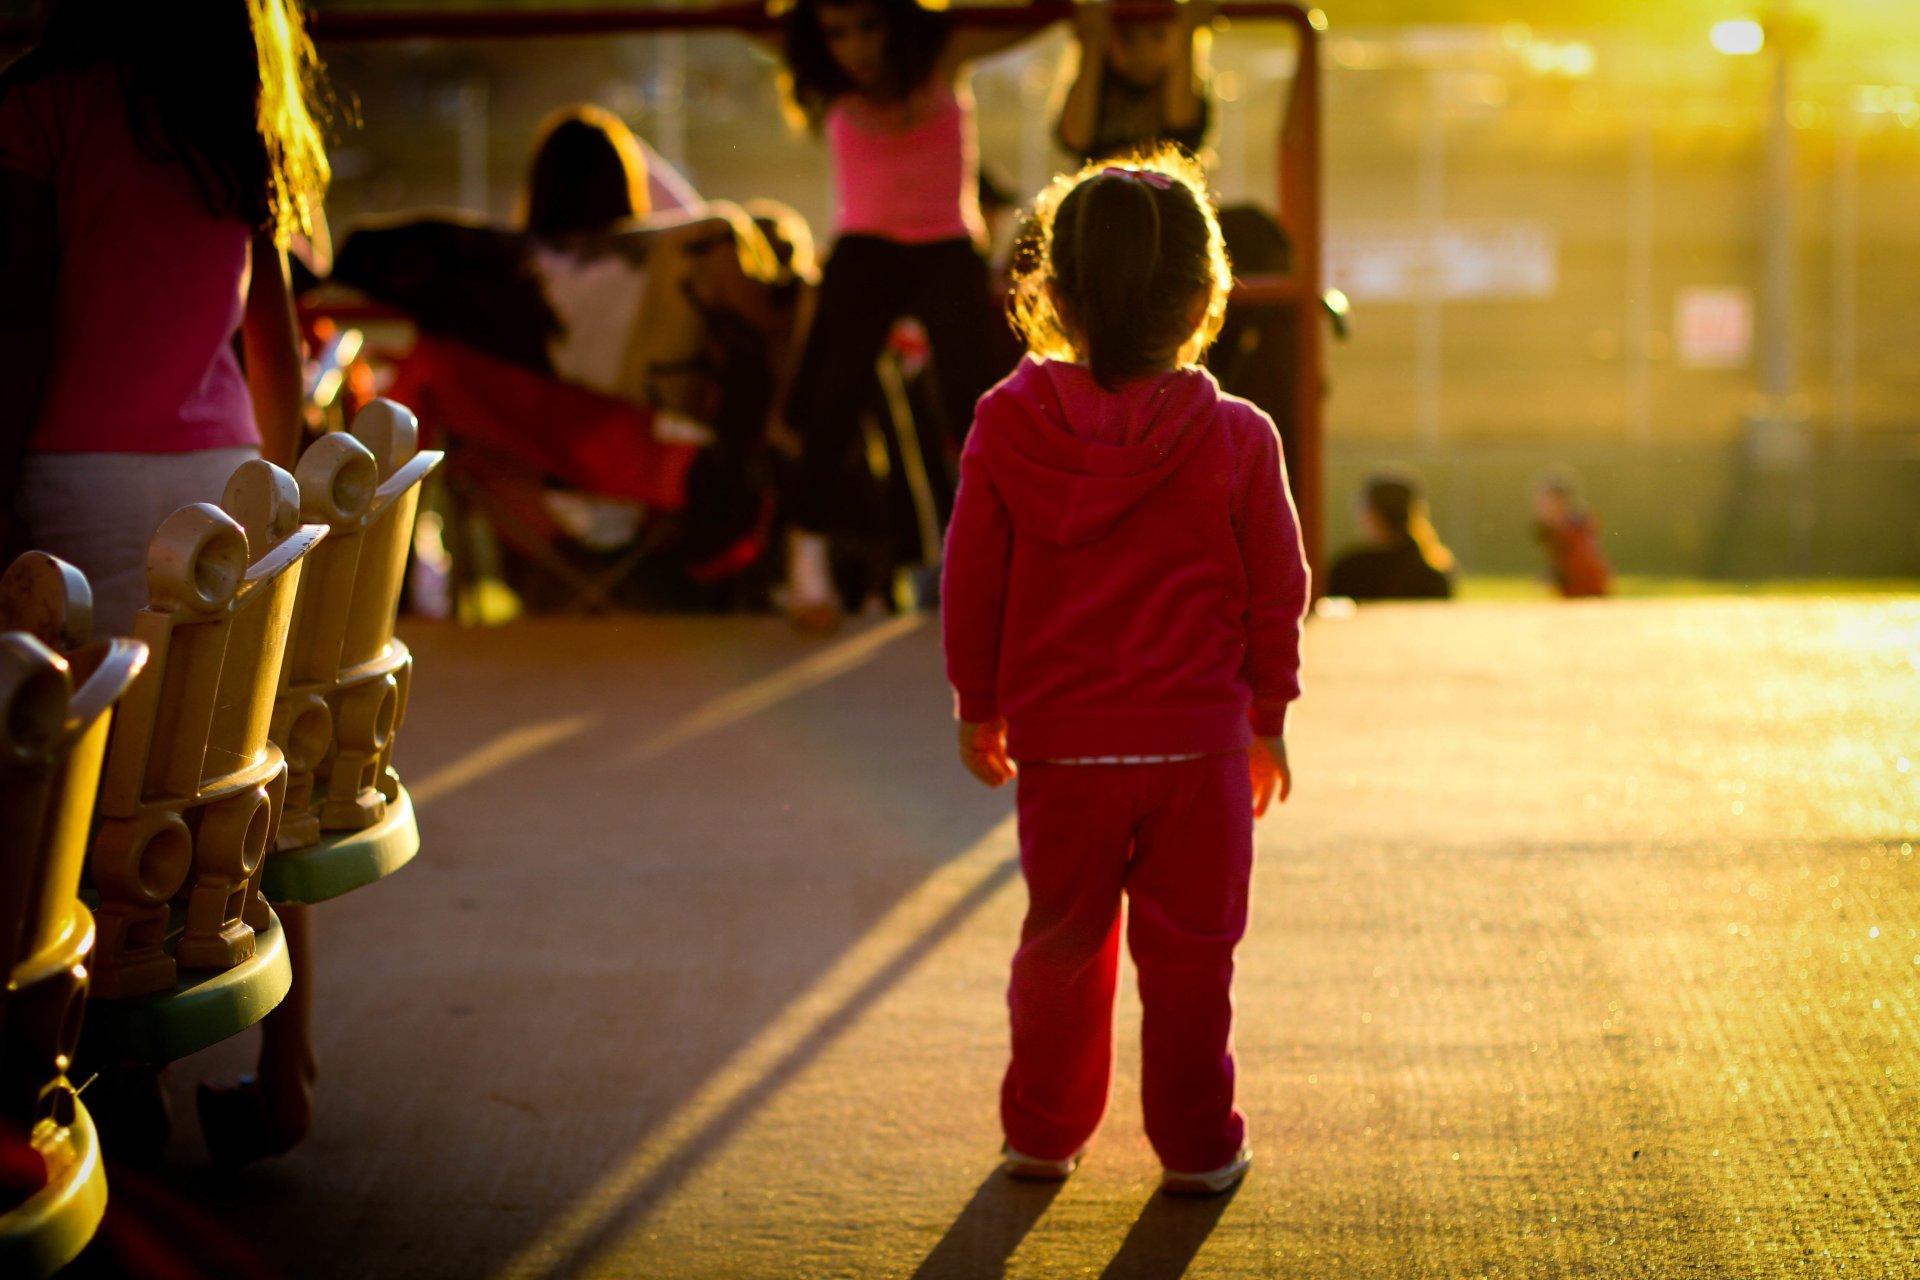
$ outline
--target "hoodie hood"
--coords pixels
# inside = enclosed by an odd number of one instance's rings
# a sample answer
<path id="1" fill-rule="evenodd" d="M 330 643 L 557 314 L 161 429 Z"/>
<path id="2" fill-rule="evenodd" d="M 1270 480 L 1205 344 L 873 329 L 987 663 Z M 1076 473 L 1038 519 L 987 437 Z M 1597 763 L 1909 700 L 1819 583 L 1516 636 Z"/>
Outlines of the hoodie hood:
<path id="1" fill-rule="evenodd" d="M 1211 429 L 1221 393 L 1211 374 L 1200 368 L 1184 368 L 1126 383 L 1117 393 L 1104 390 L 1083 365 L 1029 359 L 980 402 L 970 447 L 977 448 L 1018 532 L 1056 545 L 1075 546 L 1097 540 L 1182 465 Z"/>

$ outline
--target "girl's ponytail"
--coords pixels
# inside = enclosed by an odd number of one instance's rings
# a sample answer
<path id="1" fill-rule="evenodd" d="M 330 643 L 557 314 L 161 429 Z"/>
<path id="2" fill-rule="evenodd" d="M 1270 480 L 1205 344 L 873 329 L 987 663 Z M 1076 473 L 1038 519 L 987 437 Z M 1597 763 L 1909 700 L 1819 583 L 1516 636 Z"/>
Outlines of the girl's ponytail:
<path id="1" fill-rule="evenodd" d="M 1178 360 L 1195 360 L 1219 328 L 1230 282 L 1221 235 L 1196 164 L 1169 148 L 1120 166 L 1090 166 L 1074 178 L 1057 180 L 1037 201 L 1015 256 L 1015 323 L 1036 356 L 1084 359 L 1097 381 L 1109 389 Z"/>
<path id="2" fill-rule="evenodd" d="M 1151 185 L 1118 171 L 1092 178 L 1079 193 L 1072 234 L 1074 278 L 1067 292 L 1078 326 L 1086 337 L 1088 363 L 1097 381 L 1109 387 L 1130 374 L 1141 316 L 1152 306 L 1154 278 L 1161 261 L 1161 216 Z"/>

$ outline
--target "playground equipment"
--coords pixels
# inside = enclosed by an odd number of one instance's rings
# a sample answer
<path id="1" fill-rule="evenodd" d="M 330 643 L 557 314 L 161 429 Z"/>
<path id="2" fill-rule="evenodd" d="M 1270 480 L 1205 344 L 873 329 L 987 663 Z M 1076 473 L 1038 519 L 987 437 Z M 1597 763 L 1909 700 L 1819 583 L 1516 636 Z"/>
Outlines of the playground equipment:
<path id="1" fill-rule="evenodd" d="M 1280 426 L 1309 562 L 1318 582 L 1323 561 L 1323 343 L 1320 74 L 1318 14 L 1287 0 L 1231 0 L 1218 6 L 1218 16 L 1230 22 L 1277 22 L 1289 28 L 1297 40 L 1297 56 L 1276 145 L 1278 218 L 1290 242 L 1291 262 L 1287 272 L 1246 275 L 1237 281 L 1231 305 L 1272 324 L 1262 326 L 1287 348 L 1269 352 L 1274 376 L 1262 378 L 1254 397 Z M 441 9 L 399 10 L 327 10 L 312 15 L 312 34 L 321 42 L 583 36 L 701 31 L 768 34 L 780 20 L 758 5 L 727 5 L 708 8 L 601 7 L 565 10 Z M 1072 17 L 1072 4 L 1044 3 L 1019 6 L 953 5 L 948 11 L 955 24 L 1032 27 Z M 1163 3 L 1115 3 L 1116 17 L 1170 16 L 1175 5 Z"/>
<path id="2" fill-rule="evenodd" d="M 91 598 L 87 583 L 75 568 L 42 552 L 20 556 L 0 578 L 0 973 L 0 1171 L 0 1272 L 9 1276 L 50 1276 L 81 1252 L 102 1219 L 107 1191 L 96 1131 L 69 1075 L 78 1045 L 88 985 L 87 959 L 94 945 L 94 921 L 77 895 L 113 706 L 142 670 L 148 651 L 140 641 L 119 639 L 90 644 Z"/>
<path id="3" fill-rule="evenodd" d="M 385 876 L 411 860 L 420 845 L 411 805 L 391 765 L 394 736 L 404 717 L 412 670 L 412 655 L 393 633 L 422 485 L 444 455 L 418 449 L 419 426 L 412 412 L 390 400 L 376 400 L 356 414 L 350 433 L 324 434 L 309 447 L 296 466 L 302 518 L 327 527 L 329 536 L 310 554 L 290 631 L 291 637 L 269 736 L 286 752 L 290 779 L 275 851 L 266 860 L 261 891 L 270 902 L 318 902 Z"/>

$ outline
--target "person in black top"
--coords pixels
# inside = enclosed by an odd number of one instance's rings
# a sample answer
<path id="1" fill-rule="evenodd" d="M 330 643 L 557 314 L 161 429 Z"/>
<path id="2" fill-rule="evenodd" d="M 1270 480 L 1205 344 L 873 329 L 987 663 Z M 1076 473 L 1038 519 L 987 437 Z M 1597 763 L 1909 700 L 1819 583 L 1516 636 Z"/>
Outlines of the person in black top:
<path id="1" fill-rule="evenodd" d="M 1391 472 L 1372 475 L 1361 490 L 1360 519 L 1365 541 L 1339 555 L 1330 572 L 1326 595 L 1362 600 L 1446 599 L 1452 597 L 1454 559 L 1433 528 L 1416 478 L 1407 473 Z"/>

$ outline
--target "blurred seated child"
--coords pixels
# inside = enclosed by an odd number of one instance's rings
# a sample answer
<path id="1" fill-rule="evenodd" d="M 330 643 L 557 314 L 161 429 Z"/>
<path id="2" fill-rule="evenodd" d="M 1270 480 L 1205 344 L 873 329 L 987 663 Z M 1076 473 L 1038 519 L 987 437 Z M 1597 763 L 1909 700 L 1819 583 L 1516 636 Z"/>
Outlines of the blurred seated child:
<path id="1" fill-rule="evenodd" d="M 1600 544 L 1601 528 L 1598 516 L 1586 507 L 1579 494 L 1577 481 L 1569 473 L 1557 472 L 1543 477 L 1535 486 L 1533 498 L 1536 536 L 1547 550 L 1549 579 L 1563 598 L 1605 597 L 1611 593 L 1611 569 Z"/>
<path id="2" fill-rule="evenodd" d="M 1454 558 L 1433 529 L 1417 480 L 1410 473 L 1378 473 L 1366 481 L 1359 496 L 1358 516 L 1363 536 L 1362 543 L 1343 552 L 1331 568 L 1326 595 L 1365 601 L 1452 598 Z"/>
<path id="3" fill-rule="evenodd" d="M 724 312 L 759 328 L 766 324 L 774 262 L 761 234 L 742 209 L 718 202 L 652 217 L 643 146 L 617 117 L 596 107 L 580 106 L 558 111 L 542 127 L 516 228 L 501 227 L 465 213 L 407 213 L 361 222 L 340 246 L 332 278 L 406 313 L 424 332 L 592 389 L 706 421 L 721 379 L 710 375 L 700 387 L 687 385 L 687 366 L 712 350 L 714 318 Z"/>
<path id="4" fill-rule="evenodd" d="M 453 339 L 468 348 L 642 410 L 633 449 L 693 448 L 698 458 L 685 476 L 684 504 L 665 513 L 626 490 L 583 491 L 578 477 L 549 480 L 539 495 L 539 525 L 550 525 L 591 557 L 611 554 L 643 537 L 659 547 L 650 560 L 677 566 L 646 602 L 686 606 L 717 598 L 705 587 L 737 575 L 757 559 L 772 505 L 764 453 L 788 319 L 781 312 L 775 259 L 757 225 L 737 206 L 715 203 L 652 217 L 643 145 L 616 116 L 594 106 L 561 109 L 542 125 L 523 197 L 518 230 L 418 215 L 355 231 L 342 246 L 334 277 L 410 314 L 425 337 Z M 436 377 L 487 377 L 485 366 L 440 346 L 431 351 L 439 368 L 414 371 L 430 390 Z M 528 400 L 505 369 L 489 402 L 504 411 Z M 531 435 L 560 429 L 547 414 L 533 412 L 515 429 Z M 682 568 L 701 585 L 689 594 L 676 585 Z"/>
<path id="5" fill-rule="evenodd" d="M 646 163 L 639 141 L 616 115 L 583 104 L 557 112 L 543 125 L 522 204 L 531 265 L 559 327 L 546 341 L 553 372 L 570 381 L 709 425 L 721 398 L 715 323 L 724 314 L 764 331 L 770 326 L 775 260 L 756 224 L 737 206 L 716 203 L 652 218 Z"/>
<path id="6" fill-rule="evenodd" d="M 1110 3 L 1100 0 L 1075 6 L 1075 68 L 1056 128 L 1059 145 L 1082 162 L 1128 154 L 1172 142 L 1190 154 L 1198 154 L 1210 122 L 1205 60 L 1213 8 L 1212 0 L 1188 0 L 1178 6 L 1180 16 L 1170 19 L 1114 18 Z"/>

